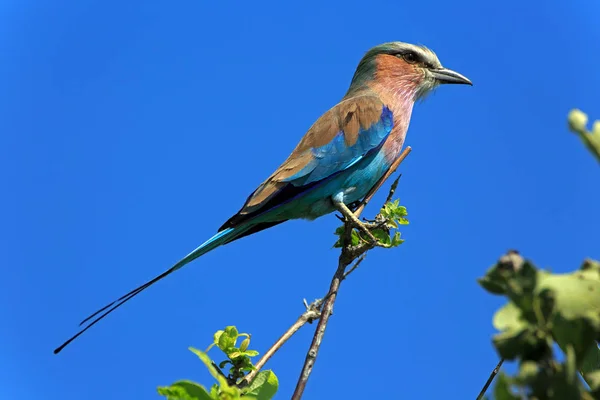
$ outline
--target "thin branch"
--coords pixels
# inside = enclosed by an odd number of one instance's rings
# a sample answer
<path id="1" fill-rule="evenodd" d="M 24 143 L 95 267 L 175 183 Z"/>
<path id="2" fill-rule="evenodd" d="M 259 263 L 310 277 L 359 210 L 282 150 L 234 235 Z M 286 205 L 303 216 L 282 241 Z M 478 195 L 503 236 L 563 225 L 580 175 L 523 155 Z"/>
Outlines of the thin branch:
<path id="1" fill-rule="evenodd" d="M 484 386 L 478 396 L 476 400 L 481 400 L 485 394 L 495 377 L 498 373 L 505 359 L 501 358 L 499 362 L 490 375 Z"/>
<path id="2" fill-rule="evenodd" d="M 226 375 L 223 372 L 217 364 L 213 361 L 211 363 L 213 368 L 224 378 L 225 378 L 229 385 L 232 385 L 236 383 Z"/>
<path id="3" fill-rule="evenodd" d="M 265 353 L 255 365 L 255 369 L 250 372 L 242 379 L 238 385 L 241 388 L 249 385 L 271 357 L 303 326 L 307 323 L 311 323 L 315 320 L 320 318 L 321 314 L 320 309 L 324 299 L 318 299 L 308 305 L 305 300 L 306 310 L 297 320 Z"/>
<path id="4" fill-rule="evenodd" d="M 401 175 L 399 175 L 394 181 L 391 187 L 385 202 L 384 204 L 386 204 L 392 200 L 393 195 L 394 195 L 398 185 Z"/>
<path id="5" fill-rule="evenodd" d="M 305 360 L 304 365 L 291 400 L 297 400 L 301 399 L 303 393 L 311 373 L 323 338 L 328 321 L 332 313 L 339 286 L 344 277 L 344 271 L 351 261 L 344 258 L 344 251 L 342 251 L 336 272 L 331 282 L 328 296 L 323 306 L 320 319 L 318 324 L 310 347 Z"/>
<path id="6" fill-rule="evenodd" d="M 352 272 L 358 268 L 358 267 L 366 257 L 366 254 L 363 253 L 354 263 L 344 274 L 342 278 L 342 279 L 346 279 Z"/>
<path id="7" fill-rule="evenodd" d="M 351 246 L 351 234 L 358 218 L 375 193 L 396 170 L 400 164 L 411 151 L 411 147 L 406 147 L 399 157 L 392 165 L 386 173 L 368 193 L 362 203 L 356 210 L 352 216 L 346 215 L 345 221 L 344 246 L 340 255 L 337 269 L 331 281 L 329 291 L 322 308 L 321 315 L 314 334 L 312 342 L 307 353 L 303 367 L 291 400 L 300 400 L 306 387 L 310 375 L 314 366 L 324 335 L 329 319 L 332 314 L 334 305 L 340 285 L 344 278 L 355 269 L 362 260 L 365 252 L 378 245 L 378 242 L 368 243 L 355 247 Z M 358 258 L 358 260 L 350 269 L 347 273 L 345 272 L 348 266 Z M 395 190 L 394 184 L 391 190 Z M 339 211 L 345 211 L 343 208 Z"/>

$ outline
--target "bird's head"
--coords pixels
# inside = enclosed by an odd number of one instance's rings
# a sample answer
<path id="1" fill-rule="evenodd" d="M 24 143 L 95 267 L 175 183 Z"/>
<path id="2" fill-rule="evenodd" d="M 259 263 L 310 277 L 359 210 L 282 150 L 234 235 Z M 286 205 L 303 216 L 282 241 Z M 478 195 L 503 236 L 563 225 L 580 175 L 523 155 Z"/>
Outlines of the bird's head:
<path id="1" fill-rule="evenodd" d="M 400 42 L 391 42 L 376 46 L 369 50 L 361 60 L 353 77 L 349 93 L 355 90 L 359 90 L 366 85 L 370 86 L 375 82 L 401 95 L 412 96 L 413 100 L 421 99 L 440 84 L 472 84 L 469 79 L 457 72 L 443 67 L 435 53 L 426 47 Z"/>

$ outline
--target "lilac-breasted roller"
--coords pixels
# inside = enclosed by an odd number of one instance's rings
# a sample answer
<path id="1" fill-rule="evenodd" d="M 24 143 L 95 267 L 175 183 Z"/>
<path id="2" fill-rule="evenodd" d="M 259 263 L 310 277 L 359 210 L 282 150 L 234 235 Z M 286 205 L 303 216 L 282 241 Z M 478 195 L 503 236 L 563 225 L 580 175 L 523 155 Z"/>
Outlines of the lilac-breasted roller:
<path id="1" fill-rule="evenodd" d="M 153 284 L 216 248 L 291 219 L 314 219 L 337 210 L 347 217 L 351 214 L 348 206 L 364 198 L 368 192 L 383 176 L 400 154 L 408 128 L 414 103 L 442 83 L 472 84 L 464 75 L 443 67 L 434 52 L 424 47 L 400 42 L 392 42 L 379 45 L 369 50 L 359 63 L 347 92 L 340 102 L 321 116 L 310 128 L 290 155 L 247 199 L 241 210 L 223 224 L 217 233 L 163 273 L 104 307 L 84 320 L 81 324 L 90 323 L 53 352 L 58 353 L 73 340 L 113 311 Z"/>

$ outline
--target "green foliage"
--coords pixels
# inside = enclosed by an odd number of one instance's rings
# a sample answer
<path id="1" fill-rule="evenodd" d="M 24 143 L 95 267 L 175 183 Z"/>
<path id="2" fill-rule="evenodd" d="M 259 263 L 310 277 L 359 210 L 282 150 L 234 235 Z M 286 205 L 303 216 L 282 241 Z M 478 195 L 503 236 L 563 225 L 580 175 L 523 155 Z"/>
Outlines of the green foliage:
<path id="1" fill-rule="evenodd" d="M 219 364 L 219 368 L 224 368 L 227 364 L 231 364 L 229 375 L 229 380 L 236 382 L 244 376 L 244 372 L 250 371 L 254 369 L 252 364 L 250 358 L 259 355 L 257 351 L 247 349 L 250 342 L 250 335 L 243 333 L 239 334 L 235 326 L 231 326 L 223 330 L 217 331 L 214 335 L 214 342 L 208 347 L 207 351 L 214 346 L 217 346 L 221 351 L 227 355 L 228 359 L 223 361 Z M 235 347 L 239 337 L 245 337 L 239 348 Z"/>
<path id="2" fill-rule="evenodd" d="M 257 351 L 248 349 L 250 342 L 250 335 L 245 333 L 238 333 L 236 326 L 228 326 L 224 330 L 220 330 L 215 333 L 213 342 L 205 352 L 190 347 L 190 351 L 197 355 L 217 382 L 208 390 L 201 385 L 187 380 L 178 381 L 169 386 L 158 388 L 158 393 L 170 400 L 232 400 L 236 399 L 253 400 L 270 400 L 278 390 L 278 380 L 275 374 L 269 370 L 259 372 L 249 385 L 242 388 L 242 382 L 247 372 L 256 370 L 250 358 L 259 355 Z M 206 353 L 215 346 L 224 353 L 227 359 L 217 365 Z M 225 375 L 221 370 L 230 364 L 229 374 Z M 235 347 L 240 336 L 244 338 L 239 347 Z"/>
<path id="3" fill-rule="evenodd" d="M 277 391 L 278 387 L 278 379 L 272 371 L 268 370 L 266 371 L 262 371 L 258 373 L 256 377 L 246 391 L 246 396 L 254 396 L 258 400 L 266 400 L 270 399 L 274 396 Z"/>
<path id="4" fill-rule="evenodd" d="M 381 209 L 374 221 L 368 221 L 366 224 L 373 235 L 378 239 L 379 243 L 387 247 L 396 247 L 400 245 L 404 242 L 398 229 L 400 225 L 407 225 L 409 222 L 407 218 L 408 213 L 405 207 L 400 205 L 398 200 L 388 201 Z M 369 243 L 364 232 L 359 232 L 356 228 L 351 231 L 351 246 L 357 246 L 363 243 Z M 345 224 L 335 229 L 335 234 L 338 238 L 334 245 L 334 248 L 342 248 L 345 234 Z"/>
<path id="5" fill-rule="evenodd" d="M 509 301 L 494 315 L 493 324 L 500 332 L 493 337 L 493 343 L 499 355 L 504 359 L 519 361 L 519 370 L 515 376 L 500 375 L 494 391 L 496 400 L 522 399 L 600 399 L 600 351 L 596 342 L 600 337 L 600 263 L 588 259 L 579 270 L 566 274 L 554 274 L 537 268 L 529 261 L 523 259 L 515 252 L 510 252 L 498 261 L 479 282 L 488 292 L 506 297 Z M 555 342 L 565 354 L 565 361 L 561 363 L 556 360 L 552 350 Z M 580 373 L 589 387 L 580 379 Z"/>
<path id="6" fill-rule="evenodd" d="M 578 109 L 574 109 L 569 113 L 568 120 L 570 130 L 577 134 L 588 149 L 596 158 L 600 163 L 600 120 L 595 121 L 591 132 L 587 131 L 588 116 Z"/>

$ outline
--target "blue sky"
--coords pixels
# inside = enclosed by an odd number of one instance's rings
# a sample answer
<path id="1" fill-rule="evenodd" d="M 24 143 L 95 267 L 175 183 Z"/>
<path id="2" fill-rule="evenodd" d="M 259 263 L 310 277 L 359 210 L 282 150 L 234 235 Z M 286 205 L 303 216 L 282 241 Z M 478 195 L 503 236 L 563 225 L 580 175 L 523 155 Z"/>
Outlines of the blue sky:
<path id="1" fill-rule="evenodd" d="M 598 165 L 566 127 L 566 114 L 575 106 L 600 119 L 600 48 L 599 3 L 591 1 L 504 1 L 501 5 L 475 0 L 403 2 L 308 1 L 282 4 L 278 2 L 52 1 L 4 0 L 0 5 L 0 179 L 3 186 L 0 254 L 4 273 L 0 283 L 0 380 L 5 398 L 83 399 L 158 399 L 155 388 L 186 377 L 209 385 L 212 381 L 188 346 L 206 348 L 214 331 L 232 323 L 253 335 L 252 347 L 263 352 L 302 312 L 302 298 L 316 299 L 326 292 L 339 253 L 331 247 L 337 221 L 332 215 L 313 222 L 293 221 L 216 250 L 152 288 L 102 322 L 56 357 L 51 351 L 76 330 L 78 322 L 92 311 L 164 270 L 208 237 L 241 206 L 247 195 L 285 159 L 309 126 L 344 95 L 357 62 L 370 46 L 394 40 L 425 44 L 435 50 L 443 64 L 468 76 L 475 85 L 443 87 L 416 107 L 406 143 L 414 150 L 400 169 L 403 174 L 398 194 L 409 211 L 411 224 L 402 230 L 407 242 L 396 251 L 373 250 L 357 272 L 344 283 L 305 397 L 309 399 L 340 398 L 474 398 L 498 359 L 490 344 L 492 314 L 503 301 L 484 292 L 475 281 L 507 249 L 516 248 L 541 266 L 564 272 L 578 267 L 584 257 L 600 257 L 596 225 L 600 219 Z M 278 399 L 290 398 L 314 329 L 313 325 L 301 330 L 268 365 L 278 374 L 281 387 Z M 386 194 L 380 193 L 367 213 L 372 215 Z"/>

